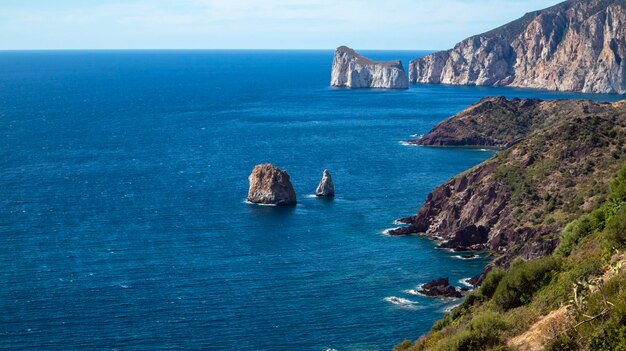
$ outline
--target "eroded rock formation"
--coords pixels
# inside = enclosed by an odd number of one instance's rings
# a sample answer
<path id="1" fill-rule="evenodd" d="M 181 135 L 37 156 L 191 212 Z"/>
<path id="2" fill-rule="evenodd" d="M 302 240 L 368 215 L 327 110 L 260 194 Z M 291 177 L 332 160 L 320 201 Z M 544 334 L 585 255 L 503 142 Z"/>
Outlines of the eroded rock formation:
<path id="1" fill-rule="evenodd" d="M 321 180 L 316 190 L 316 196 L 321 197 L 334 197 L 335 195 L 334 186 L 333 181 L 330 174 L 328 170 L 325 169 L 323 172 L 323 175 Z"/>
<path id="2" fill-rule="evenodd" d="M 408 89 L 408 77 L 400 60 L 384 62 L 374 61 L 364 57 L 357 53 L 352 49 L 345 46 L 342 46 L 336 49 L 332 66 L 331 81 L 331 86 L 339 87 L 360 88 L 375 88 Z"/>
<path id="3" fill-rule="evenodd" d="M 439 52 L 411 61 L 409 68 L 409 78 L 411 82 L 498 86 L 526 87 L 552 90 L 626 94 L 626 3 L 622 0 L 570 0 L 543 10 L 529 13 L 517 20 L 489 32 L 471 37 L 459 43 L 451 50 Z"/>
<path id="4" fill-rule="evenodd" d="M 249 184 L 248 201 L 253 203 L 283 206 L 296 206 L 296 195 L 289 176 L 286 171 L 281 170 L 271 164 L 262 164 L 255 167 L 249 177 Z"/>

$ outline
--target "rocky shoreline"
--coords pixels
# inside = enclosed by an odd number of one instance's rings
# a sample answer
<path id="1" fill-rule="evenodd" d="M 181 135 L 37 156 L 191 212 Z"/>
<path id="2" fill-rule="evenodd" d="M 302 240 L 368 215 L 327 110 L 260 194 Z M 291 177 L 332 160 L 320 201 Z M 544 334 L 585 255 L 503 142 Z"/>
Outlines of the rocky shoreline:
<path id="1" fill-rule="evenodd" d="M 590 194 L 591 201 L 600 201 L 605 194 L 599 189 L 608 188 L 608 180 L 620 166 L 616 161 L 626 151 L 614 137 L 626 132 L 626 103 L 600 103 L 583 100 L 565 100 L 545 101 L 533 99 L 509 99 L 498 97 L 484 99 L 439 124 L 415 144 L 427 146 L 498 146 L 501 150 L 496 156 L 454 177 L 432 191 L 416 214 L 397 220 L 407 226 L 387 230 L 388 235 L 406 235 L 419 234 L 440 242 L 440 247 L 463 251 L 486 251 L 493 255 L 494 261 L 486 267 L 486 271 L 495 265 L 506 267 L 516 257 L 531 259 L 543 257 L 552 253 L 559 241 L 559 234 L 569 220 L 585 209 L 586 204 L 577 201 L 580 193 Z"/>

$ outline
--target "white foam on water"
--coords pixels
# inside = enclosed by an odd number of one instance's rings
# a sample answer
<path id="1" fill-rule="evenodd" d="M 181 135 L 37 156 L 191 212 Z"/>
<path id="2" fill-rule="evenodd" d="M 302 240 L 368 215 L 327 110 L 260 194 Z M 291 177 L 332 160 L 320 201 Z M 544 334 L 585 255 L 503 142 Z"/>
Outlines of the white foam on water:
<path id="1" fill-rule="evenodd" d="M 255 203 L 251 202 L 246 199 L 246 200 L 243 201 L 243 203 L 256 206 L 263 206 L 274 207 L 278 207 L 278 205 L 274 204 L 269 204 Z"/>
<path id="2" fill-rule="evenodd" d="M 417 302 L 407 299 L 394 296 L 389 296 L 391 297 L 385 297 L 384 300 L 395 305 L 402 307 L 402 308 L 415 309 L 417 308 Z"/>
<path id="3" fill-rule="evenodd" d="M 453 309 L 461 305 L 461 303 L 456 303 L 458 304 L 454 304 L 447 307 L 443 310 L 444 313 L 448 313 L 452 312 Z"/>
<path id="4" fill-rule="evenodd" d="M 421 296 L 427 296 L 423 294 L 418 290 L 420 289 L 407 289 L 402 291 L 402 292 L 410 295 Z"/>
<path id="5" fill-rule="evenodd" d="M 471 288 L 475 287 L 470 283 L 468 282 L 472 279 L 468 277 L 469 278 L 463 278 L 458 281 L 459 283 Z"/>
<path id="6" fill-rule="evenodd" d="M 470 257 L 465 257 L 462 255 L 456 255 L 452 256 L 452 257 L 463 260 L 474 260 L 480 258 L 480 256 L 475 254 L 474 254 Z"/>
<path id="7" fill-rule="evenodd" d="M 392 227 L 394 228 L 389 228 L 382 231 L 381 233 L 384 235 L 389 236 L 393 236 L 389 234 L 391 231 L 402 228 L 403 227 Z"/>

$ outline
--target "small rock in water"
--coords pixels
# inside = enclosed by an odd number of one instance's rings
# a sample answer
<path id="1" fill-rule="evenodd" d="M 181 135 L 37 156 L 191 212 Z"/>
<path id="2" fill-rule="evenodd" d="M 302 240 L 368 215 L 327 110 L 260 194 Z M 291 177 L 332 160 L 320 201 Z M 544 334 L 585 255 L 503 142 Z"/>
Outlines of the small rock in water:
<path id="1" fill-rule="evenodd" d="M 441 297 L 451 297 L 458 298 L 462 297 L 462 294 L 449 284 L 449 281 L 447 277 L 436 279 L 428 283 L 424 284 L 421 288 L 419 292 L 423 294 L 428 296 Z"/>
<path id="2" fill-rule="evenodd" d="M 334 186 L 330 173 L 325 169 L 321 180 L 317 188 L 316 192 L 316 196 L 321 197 L 335 197 Z"/>
<path id="3" fill-rule="evenodd" d="M 247 198 L 249 202 L 260 204 L 268 204 L 282 206 L 295 206 L 297 202 L 294 189 L 290 181 L 290 177 L 287 172 L 279 169 L 271 164 L 263 164 L 255 166 L 249 177 L 249 190 Z"/>

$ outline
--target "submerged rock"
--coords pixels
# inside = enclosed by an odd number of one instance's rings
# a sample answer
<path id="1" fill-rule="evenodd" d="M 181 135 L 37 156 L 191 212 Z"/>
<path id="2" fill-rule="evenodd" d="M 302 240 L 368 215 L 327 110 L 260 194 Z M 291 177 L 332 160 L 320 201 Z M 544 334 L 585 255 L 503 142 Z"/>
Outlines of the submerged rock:
<path id="1" fill-rule="evenodd" d="M 323 175 L 321 180 L 316 190 L 316 196 L 321 197 L 333 197 L 335 196 L 334 185 L 330 174 L 326 168 L 323 172 Z"/>
<path id="2" fill-rule="evenodd" d="M 271 164 L 262 164 L 255 167 L 249 177 L 249 184 L 248 201 L 253 203 L 262 204 L 266 204 L 282 206 L 296 206 L 296 195 L 289 176 L 286 171 L 281 170 Z"/>
<path id="3" fill-rule="evenodd" d="M 386 62 L 376 61 L 363 57 L 352 49 L 345 46 L 342 46 L 336 49 L 332 67 L 331 80 L 331 86 L 339 87 L 362 88 L 379 88 L 402 89 L 408 89 L 408 77 L 400 60 L 390 61 Z"/>
<path id="4" fill-rule="evenodd" d="M 419 291 L 420 293 L 428 296 L 439 297 L 448 297 L 459 298 L 463 295 L 454 287 L 450 285 L 447 277 L 441 277 L 443 278 L 436 279 L 423 285 Z"/>

